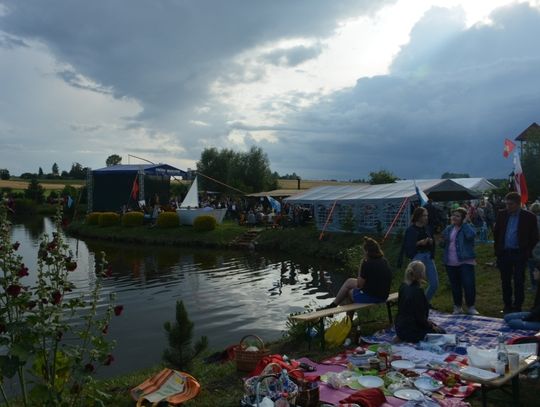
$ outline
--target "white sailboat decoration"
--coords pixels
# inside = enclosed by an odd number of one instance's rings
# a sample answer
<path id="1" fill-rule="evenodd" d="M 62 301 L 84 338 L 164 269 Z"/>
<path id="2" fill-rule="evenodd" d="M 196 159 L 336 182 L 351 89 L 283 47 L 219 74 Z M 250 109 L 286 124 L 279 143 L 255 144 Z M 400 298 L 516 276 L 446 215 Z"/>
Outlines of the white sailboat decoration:
<path id="1" fill-rule="evenodd" d="M 227 210 L 226 208 L 216 209 L 209 207 L 199 208 L 198 189 L 198 182 L 196 176 L 188 192 L 180 206 L 176 211 L 179 217 L 180 223 L 183 225 L 193 225 L 194 220 L 199 216 L 213 216 L 216 220 L 218 224 L 221 224 L 225 215 Z"/>

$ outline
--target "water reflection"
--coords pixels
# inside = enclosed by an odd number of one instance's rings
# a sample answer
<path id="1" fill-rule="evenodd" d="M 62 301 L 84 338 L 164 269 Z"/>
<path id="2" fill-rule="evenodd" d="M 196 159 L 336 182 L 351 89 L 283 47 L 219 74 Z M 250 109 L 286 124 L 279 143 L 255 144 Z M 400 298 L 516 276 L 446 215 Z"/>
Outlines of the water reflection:
<path id="1" fill-rule="evenodd" d="M 325 304 L 342 282 L 342 277 L 333 273 L 333 265 L 280 255 L 217 250 L 198 250 L 191 248 L 156 247 L 113 243 L 92 240 L 84 242 L 71 238 L 66 238 L 70 248 L 77 253 L 78 268 L 71 276 L 80 289 L 73 295 L 80 295 L 95 283 L 95 256 L 104 251 L 113 271 L 113 277 L 104 281 L 103 307 L 109 292 L 117 292 L 117 303 L 124 305 L 124 314 L 112 321 L 109 333 L 117 342 L 115 362 L 105 374 L 112 375 L 159 363 L 163 349 L 167 346 L 163 326 L 164 322 L 174 320 L 175 302 L 182 299 L 195 326 L 194 338 L 204 335 L 208 336 L 212 348 L 221 348 L 237 342 L 246 334 L 257 334 L 267 341 L 281 337 L 288 313 L 300 311 L 308 304 Z M 25 223 L 16 225 L 13 230 L 13 240 L 20 240 L 25 261 L 35 273 L 36 253 L 39 233 L 30 233 Z M 52 233 L 53 226 L 49 219 L 41 220 L 41 233 Z M 35 227 L 40 222 L 29 223 Z"/>

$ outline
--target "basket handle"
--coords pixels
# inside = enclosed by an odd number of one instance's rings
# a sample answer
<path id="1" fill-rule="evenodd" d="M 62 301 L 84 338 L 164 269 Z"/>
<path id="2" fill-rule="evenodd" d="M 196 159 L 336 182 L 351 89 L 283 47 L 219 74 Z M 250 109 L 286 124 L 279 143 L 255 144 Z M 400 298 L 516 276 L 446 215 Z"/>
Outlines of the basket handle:
<path id="1" fill-rule="evenodd" d="M 256 335 L 252 334 L 248 334 L 241 339 L 239 344 L 240 346 L 240 348 L 244 349 L 244 347 L 246 347 L 243 343 L 246 339 L 252 337 L 256 339 L 259 343 L 260 347 L 260 351 L 264 349 L 264 343 L 260 337 Z"/>

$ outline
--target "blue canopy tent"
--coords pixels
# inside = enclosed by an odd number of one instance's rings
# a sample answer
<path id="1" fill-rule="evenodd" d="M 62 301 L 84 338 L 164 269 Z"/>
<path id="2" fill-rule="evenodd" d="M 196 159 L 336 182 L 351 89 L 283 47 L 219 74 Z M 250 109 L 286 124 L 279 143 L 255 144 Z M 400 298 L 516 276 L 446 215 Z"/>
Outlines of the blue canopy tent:
<path id="1" fill-rule="evenodd" d="M 141 201 L 150 204 L 156 194 L 162 204 L 169 202 L 170 192 L 170 176 L 187 177 L 186 172 L 166 164 L 129 164 L 127 165 L 115 165 L 94 170 L 90 172 L 87 180 L 88 190 L 88 211 L 121 211 L 124 207 L 131 208 L 138 208 Z"/>

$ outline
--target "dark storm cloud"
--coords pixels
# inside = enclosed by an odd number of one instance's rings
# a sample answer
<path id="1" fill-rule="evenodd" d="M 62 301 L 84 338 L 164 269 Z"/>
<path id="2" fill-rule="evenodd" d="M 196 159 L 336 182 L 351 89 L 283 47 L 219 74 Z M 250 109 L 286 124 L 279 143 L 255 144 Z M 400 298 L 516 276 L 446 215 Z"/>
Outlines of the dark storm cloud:
<path id="1" fill-rule="evenodd" d="M 17 37 L 34 39 L 44 42 L 62 62 L 70 64 L 80 74 L 113 91 L 117 97 L 132 97 L 141 102 L 144 109 L 140 117 L 147 120 L 156 120 L 167 114 L 185 115 L 187 110 L 202 102 L 207 95 L 208 84 L 220 74 L 227 71 L 229 58 L 244 50 L 263 42 L 298 36 L 326 36 L 336 28 L 336 20 L 376 10 L 390 1 L 365 0 L 361 1 L 346 0 L 342 1 L 308 0 L 291 2 L 287 0 L 256 2 L 249 0 L 211 1 L 136 1 L 132 0 L 102 1 L 30 0 L 26 1 L 4 0 L 6 12 L 0 19 L 1 29 Z"/>
<path id="2" fill-rule="evenodd" d="M 499 9 L 492 16 L 493 24 L 473 27 L 464 31 L 454 11 L 431 10 L 414 28 L 410 42 L 396 57 L 390 75 L 360 79 L 354 88 L 336 94 L 289 120 L 289 127 L 303 130 L 277 132 L 284 145 L 267 146 L 273 163 L 283 166 L 285 172 L 307 173 L 342 179 L 366 177 L 371 170 L 387 169 L 402 177 L 438 177 L 445 172 L 467 172 L 472 176 L 505 177 L 511 169 L 511 161 L 502 158 L 503 138 L 513 138 L 532 123 L 540 120 L 540 44 L 535 38 L 540 38 L 540 12 L 525 5 Z"/>
<path id="3" fill-rule="evenodd" d="M 279 49 L 265 54 L 261 56 L 261 60 L 268 63 L 279 66 L 289 66 L 294 67 L 306 61 L 318 57 L 324 48 L 319 44 L 308 46 L 298 46 L 287 49 Z"/>

